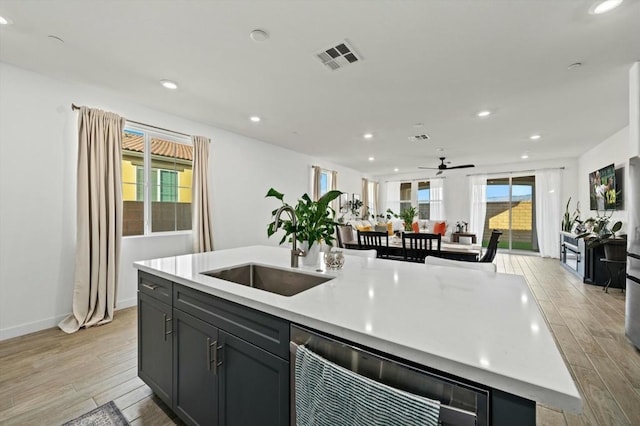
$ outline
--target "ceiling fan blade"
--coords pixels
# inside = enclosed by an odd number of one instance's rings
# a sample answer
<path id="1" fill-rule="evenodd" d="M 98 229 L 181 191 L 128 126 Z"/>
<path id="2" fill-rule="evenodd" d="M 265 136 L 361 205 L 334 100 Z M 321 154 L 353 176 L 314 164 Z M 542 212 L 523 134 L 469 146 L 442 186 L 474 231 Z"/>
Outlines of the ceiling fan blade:
<path id="1" fill-rule="evenodd" d="M 443 173 L 443 170 L 439 170 L 436 174 L 436 176 L 437 176 Z"/>
<path id="2" fill-rule="evenodd" d="M 468 165 L 452 166 L 447 167 L 448 170 L 455 169 L 468 168 L 475 167 L 475 165 L 471 164 L 466 164 Z"/>
<path id="3" fill-rule="evenodd" d="M 420 167 L 420 166 L 417 168 L 422 169 L 437 170 L 439 169 L 436 167 Z"/>

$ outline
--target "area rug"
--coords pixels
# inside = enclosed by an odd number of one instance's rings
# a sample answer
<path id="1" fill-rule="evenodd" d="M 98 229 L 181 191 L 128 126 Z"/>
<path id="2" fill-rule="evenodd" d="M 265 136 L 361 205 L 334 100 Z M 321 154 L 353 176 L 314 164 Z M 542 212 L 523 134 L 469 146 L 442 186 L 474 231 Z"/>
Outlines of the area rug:
<path id="1" fill-rule="evenodd" d="M 129 424 L 123 415 L 112 400 L 111 401 L 85 414 L 62 425 L 63 426 L 128 426 Z"/>

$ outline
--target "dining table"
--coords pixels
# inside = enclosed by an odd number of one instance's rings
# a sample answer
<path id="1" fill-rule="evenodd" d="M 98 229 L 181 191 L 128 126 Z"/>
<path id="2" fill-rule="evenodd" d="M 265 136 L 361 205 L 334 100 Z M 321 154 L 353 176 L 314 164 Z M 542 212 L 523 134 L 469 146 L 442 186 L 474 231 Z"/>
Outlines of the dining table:
<path id="1" fill-rule="evenodd" d="M 474 261 L 478 261 L 482 253 L 482 246 L 479 244 L 466 244 L 458 242 L 449 242 L 441 241 L 441 251 L 432 255 L 453 260 Z M 385 246 L 385 250 L 388 254 L 390 259 L 400 260 L 404 260 L 404 251 L 401 236 L 394 235 L 388 237 L 388 246 Z M 350 249 L 359 249 L 361 248 L 357 240 L 343 241 L 345 248 Z"/>

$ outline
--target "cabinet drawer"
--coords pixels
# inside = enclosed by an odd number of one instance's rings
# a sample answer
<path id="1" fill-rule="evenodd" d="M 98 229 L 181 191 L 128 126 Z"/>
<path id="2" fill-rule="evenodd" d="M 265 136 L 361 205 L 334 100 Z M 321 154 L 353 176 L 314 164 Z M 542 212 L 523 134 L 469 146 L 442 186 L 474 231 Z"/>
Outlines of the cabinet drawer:
<path id="1" fill-rule="evenodd" d="M 206 322 L 222 329 L 286 360 L 289 360 L 289 322 L 262 312 L 257 311 L 181 285 L 175 284 L 173 288 L 173 306 Z"/>
<path id="2" fill-rule="evenodd" d="M 170 281 L 142 271 L 139 271 L 138 276 L 138 291 L 148 295 L 166 304 L 171 305 L 172 301 L 172 287 L 173 283 Z"/>

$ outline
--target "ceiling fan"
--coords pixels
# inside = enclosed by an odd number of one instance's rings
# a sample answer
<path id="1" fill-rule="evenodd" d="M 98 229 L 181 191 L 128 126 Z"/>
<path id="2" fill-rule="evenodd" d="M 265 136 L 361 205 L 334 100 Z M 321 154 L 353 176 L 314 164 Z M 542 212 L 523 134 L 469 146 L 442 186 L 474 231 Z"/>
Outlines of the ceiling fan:
<path id="1" fill-rule="evenodd" d="M 441 164 L 436 167 L 418 167 L 421 169 L 429 169 L 438 170 L 438 171 L 435 176 L 442 174 L 443 171 L 447 170 L 458 169 L 475 167 L 475 165 L 471 164 L 462 165 L 456 166 L 447 166 L 447 164 L 445 164 L 445 157 L 440 157 Z"/>

